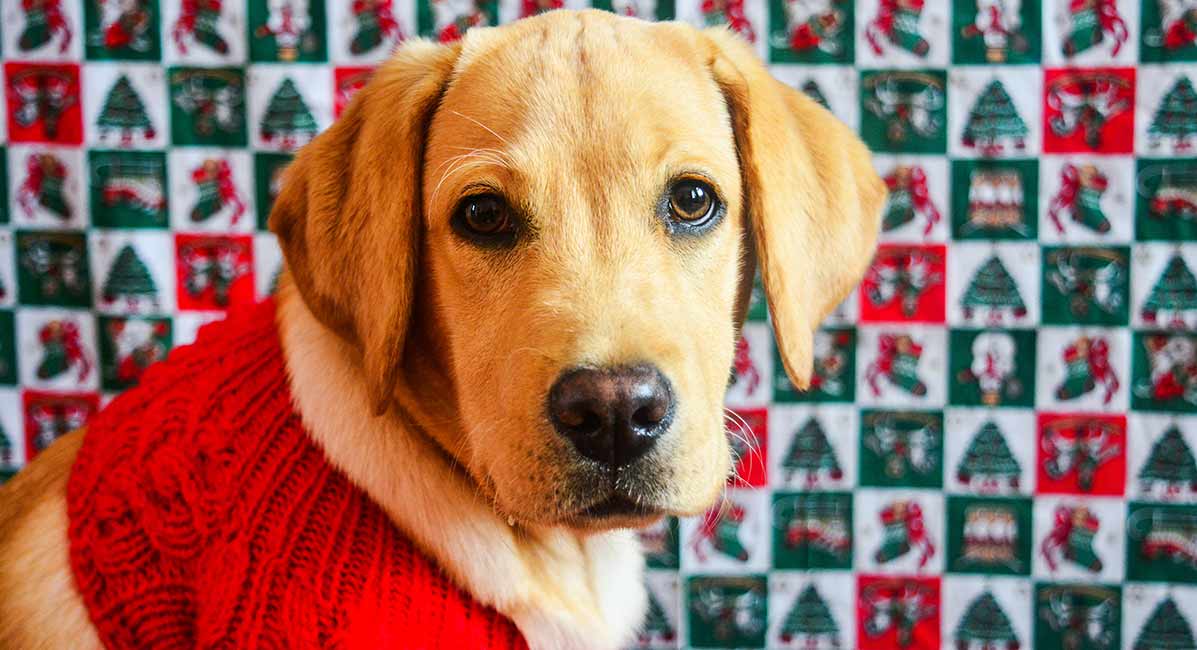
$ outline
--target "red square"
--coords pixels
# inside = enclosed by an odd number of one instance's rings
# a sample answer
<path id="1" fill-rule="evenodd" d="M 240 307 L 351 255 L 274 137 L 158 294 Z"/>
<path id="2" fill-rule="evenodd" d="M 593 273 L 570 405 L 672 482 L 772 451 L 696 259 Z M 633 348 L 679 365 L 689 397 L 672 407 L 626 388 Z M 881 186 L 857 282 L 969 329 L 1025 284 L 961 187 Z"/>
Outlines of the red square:
<path id="1" fill-rule="evenodd" d="M 1037 493 L 1054 494 L 1120 496 L 1124 494 L 1126 473 L 1127 424 L 1125 415 L 1073 414 L 1042 413 L 1038 416 L 1036 469 L 1037 477 Z"/>
<path id="2" fill-rule="evenodd" d="M 1043 109 L 1044 129 L 1044 153 L 1132 153 L 1134 140 L 1135 82 L 1135 68 L 1103 68 L 1083 69 L 1045 69 Z"/>
<path id="3" fill-rule="evenodd" d="M 58 438 L 84 426 L 99 409 L 99 396 L 94 393 L 61 393 L 37 391 L 24 391 L 23 396 L 23 413 L 24 417 L 26 461 L 30 462 L 42 450 Z"/>
<path id="4" fill-rule="evenodd" d="M 178 309 L 183 310 L 224 311 L 233 306 L 254 304 L 253 246 L 251 237 L 247 235 L 195 235 L 177 234 L 176 239 L 176 257 Z"/>
<path id="5" fill-rule="evenodd" d="M 80 100 L 79 64 L 47 64 L 5 63 L 5 82 L 7 106 L 7 122 L 10 142 L 52 143 L 77 145 L 82 143 L 82 118 Z"/>
<path id="6" fill-rule="evenodd" d="M 729 478 L 729 485 L 736 487 L 767 487 L 767 421 L 768 411 L 765 407 L 758 409 L 735 409 L 727 420 L 729 442 L 733 446 L 734 458 L 737 459 L 734 475 Z"/>
<path id="7" fill-rule="evenodd" d="M 858 577 L 857 604 L 857 647 L 861 650 L 936 650 L 940 649 L 940 618 L 941 614 L 940 581 L 939 577 L 896 577 L 863 575 Z M 913 622 L 909 627 L 902 627 L 907 617 Z"/>
<path id="8" fill-rule="evenodd" d="M 944 323 L 946 316 L 946 245 L 914 245 L 882 244 L 878 249 L 873 261 L 860 286 L 860 322 L 899 322 Z"/>
<path id="9" fill-rule="evenodd" d="M 366 85 L 376 67 L 369 66 L 355 66 L 353 67 L 339 67 L 334 70 L 334 118 L 339 117 L 353 96 Z"/>

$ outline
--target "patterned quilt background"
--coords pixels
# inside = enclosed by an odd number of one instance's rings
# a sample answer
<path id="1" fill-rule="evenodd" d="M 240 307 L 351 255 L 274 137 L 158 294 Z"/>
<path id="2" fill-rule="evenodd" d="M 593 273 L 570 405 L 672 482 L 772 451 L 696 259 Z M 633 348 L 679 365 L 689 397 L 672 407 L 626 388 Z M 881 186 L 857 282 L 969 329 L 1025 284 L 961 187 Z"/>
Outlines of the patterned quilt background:
<path id="1" fill-rule="evenodd" d="M 867 278 L 818 335 L 816 387 L 805 395 L 792 390 L 775 355 L 763 299 L 756 302 L 738 352 L 727 404 L 738 414 L 739 475 L 721 511 L 649 530 L 651 611 L 643 646 L 818 648 L 1193 648 L 1197 615 L 1197 94 L 1197 2 L 1188 0 L 596 0 L 594 6 L 644 18 L 729 25 L 752 40 L 779 78 L 817 98 L 864 135 L 891 190 L 882 245 Z M 93 411 L 229 306 L 269 294 L 281 259 L 264 222 L 288 155 L 327 125 L 397 40 L 414 34 L 453 40 L 467 30 L 563 5 L 555 0 L 1 0 L 3 72 L 0 207 L 0 466 L 10 475 L 57 436 L 84 423 Z"/>

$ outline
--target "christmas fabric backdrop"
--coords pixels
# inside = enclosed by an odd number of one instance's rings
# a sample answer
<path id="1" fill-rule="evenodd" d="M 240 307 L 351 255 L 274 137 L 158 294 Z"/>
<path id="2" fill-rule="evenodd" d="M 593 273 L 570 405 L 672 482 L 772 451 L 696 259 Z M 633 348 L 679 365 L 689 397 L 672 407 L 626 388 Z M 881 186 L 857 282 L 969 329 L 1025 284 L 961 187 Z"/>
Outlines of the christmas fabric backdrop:
<path id="1" fill-rule="evenodd" d="M 724 502 L 706 517 L 665 523 L 648 533 L 651 605 L 645 647 L 1194 649 L 1197 614 L 1197 7 L 1194 0 L 593 0 L 597 7 L 644 18 L 728 25 L 751 40 L 779 78 L 819 100 L 863 135 L 890 190 L 882 245 L 865 280 L 818 334 L 815 386 L 796 393 L 780 368 L 760 292 L 738 349 L 729 395 L 740 471 Z M 561 6 L 554 0 L 0 0 L 3 68 L 0 218 L 0 465 L 10 474 L 140 376 L 143 370 L 231 306 L 269 294 L 281 260 L 264 223 L 291 152 L 327 126 L 396 41 L 415 34 L 448 41 L 469 30 Z"/>

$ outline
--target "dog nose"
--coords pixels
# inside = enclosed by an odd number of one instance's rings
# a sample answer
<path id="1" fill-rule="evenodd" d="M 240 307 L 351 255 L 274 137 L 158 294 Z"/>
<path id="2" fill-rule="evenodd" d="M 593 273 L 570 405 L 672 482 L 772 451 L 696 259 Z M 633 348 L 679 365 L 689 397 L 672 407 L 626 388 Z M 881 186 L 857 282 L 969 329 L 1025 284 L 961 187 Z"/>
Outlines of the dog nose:
<path id="1" fill-rule="evenodd" d="M 614 467 L 623 466 L 644 455 L 670 426 L 675 408 L 673 393 L 669 382 L 656 367 L 649 365 L 636 365 L 603 368 L 581 367 L 567 370 L 553 384 L 548 397 L 548 410 L 553 424 L 559 433 L 571 441 L 581 455 Z"/>

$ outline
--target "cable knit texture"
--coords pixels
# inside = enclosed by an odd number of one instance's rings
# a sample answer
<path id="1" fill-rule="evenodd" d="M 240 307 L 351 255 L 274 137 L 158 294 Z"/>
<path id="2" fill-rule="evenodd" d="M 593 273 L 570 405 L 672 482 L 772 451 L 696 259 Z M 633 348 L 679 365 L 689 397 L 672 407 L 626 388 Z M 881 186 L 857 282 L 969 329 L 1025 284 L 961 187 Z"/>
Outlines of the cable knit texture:
<path id="1" fill-rule="evenodd" d="M 91 421 L 68 484 L 70 559 L 76 583 L 104 646 L 113 649 L 144 648 L 526 648 L 525 642 L 509 620 L 457 588 L 439 568 L 398 531 L 380 508 L 327 461 L 305 431 L 292 403 L 271 301 L 201 330 L 197 344 L 174 350 L 166 361 L 149 369 L 138 387 L 123 394 Z"/>

